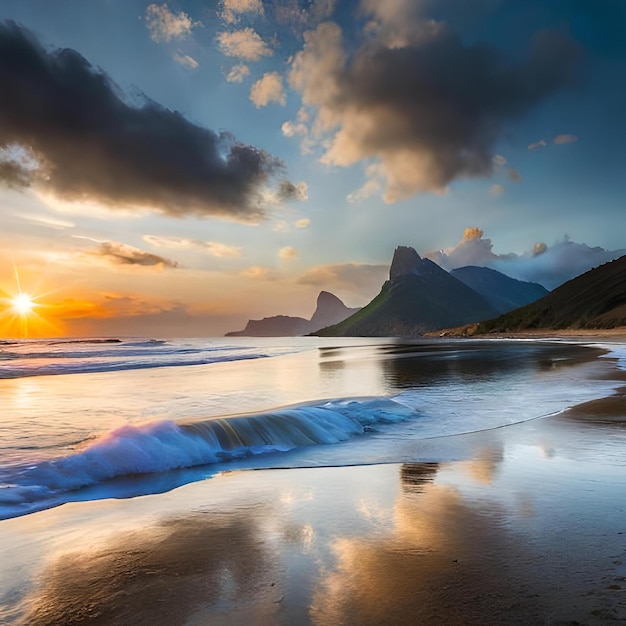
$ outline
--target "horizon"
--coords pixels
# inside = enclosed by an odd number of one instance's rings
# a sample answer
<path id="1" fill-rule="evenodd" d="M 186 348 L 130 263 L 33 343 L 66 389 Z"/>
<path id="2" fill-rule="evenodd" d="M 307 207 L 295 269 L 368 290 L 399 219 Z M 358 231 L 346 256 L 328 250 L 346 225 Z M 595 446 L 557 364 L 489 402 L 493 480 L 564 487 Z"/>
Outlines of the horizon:
<path id="1" fill-rule="evenodd" d="M 126 2 L 68 0 L 60 11 L 44 0 L 6 0 L 0 9 L 0 69 L 7 95 L 0 104 L 0 124 L 5 132 L 0 145 L 0 337 L 220 336 L 243 327 L 247 320 L 279 315 L 311 318 L 319 291 L 332 292 L 349 307 L 363 307 L 377 294 L 387 276 L 394 248 L 405 244 L 448 270 L 471 264 L 490 267 L 515 278 L 554 287 L 587 270 L 626 253 L 623 174 L 626 46 L 620 35 L 626 8 L 610 2 L 578 7 L 562 1 L 480 0 L 469 9 L 457 0 L 395 1 L 379 5 L 372 0 L 330 0 Z"/>

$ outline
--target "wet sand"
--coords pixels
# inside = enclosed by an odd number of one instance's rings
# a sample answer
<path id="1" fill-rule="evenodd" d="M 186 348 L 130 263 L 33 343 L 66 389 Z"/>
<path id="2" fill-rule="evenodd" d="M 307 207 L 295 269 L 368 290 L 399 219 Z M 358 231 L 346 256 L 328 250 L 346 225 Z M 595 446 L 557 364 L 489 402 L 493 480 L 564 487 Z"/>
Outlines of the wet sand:
<path id="1" fill-rule="evenodd" d="M 233 472 L 159 496 L 75 504 L 4 522 L 1 560 L 13 602 L 0 616 L 8 622 L 34 625 L 83 624 L 319 624 L 610 624 L 626 620 L 626 435 L 624 412 L 618 409 L 619 399 L 593 403 L 567 414 L 482 433 L 423 443 L 422 456 L 431 460 L 422 463 L 357 467 Z"/>
<path id="2" fill-rule="evenodd" d="M 46 511 L 0 522 L 0 623 L 42 626 L 82 624 L 156 626 L 311 624 L 319 626 L 427 624 L 508 625 L 512 624 L 593 625 L 626 623 L 626 390 L 619 388 L 610 397 L 587 403 L 555 416 L 476 433 L 420 441 L 416 445 L 414 463 L 324 468 L 228 472 L 163 494 L 126 499 L 71 503 Z M 603 362 L 594 372 L 621 382 L 624 375 Z"/>

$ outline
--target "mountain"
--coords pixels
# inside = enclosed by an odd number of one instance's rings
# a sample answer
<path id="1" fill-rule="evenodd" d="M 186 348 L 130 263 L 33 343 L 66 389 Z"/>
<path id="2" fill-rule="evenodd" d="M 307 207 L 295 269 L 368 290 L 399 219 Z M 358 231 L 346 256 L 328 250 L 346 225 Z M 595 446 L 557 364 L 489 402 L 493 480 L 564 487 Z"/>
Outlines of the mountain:
<path id="1" fill-rule="evenodd" d="M 400 246 L 395 250 L 390 270 L 390 276 L 375 299 L 358 312 L 339 323 L 316 332 L 320 336 L 417 336 L 429 331 L 491 318 L 498 312 L 484 297 L 428 259 L 422 259 L 412 247 Z"/>
<path id="2" fill-rule="evenodd" d="M 321 291 L 317 298 L 316 309 L 308 324 L 308 328 L 307 333 L 312 332 L 333 324 L 339 323 L 354 313 L 360 310 L 360 308 L 349 308 L 337 297 L 332 293 L 325 291 Z"/>
<path id="3" fill-rule="evenodd" d="M 359 310 L 358 308 L 349 308 L 337 297 L 328 291 L 321 291 L 317 299 L 316 308 L 311 319 L 281 315 L 264 318 L 260 320 L 249 320 L 244 330 L 228 332 L 225 336 L 254 336 L 259 337 L 282 336 L 295 336 L 306 335 L 326 326 L 338 323 Z"/>
<path id="4" fill-rule="evenodd" d="M 278 315 L 257 320 L 250 319 L 243 330 L 227 332 L 225 336 L 242 336 L 265 337 L 288 336 L 296 336 L 306 334 L 309 321 L 303 318 L 282 315 Z"/>
<path id="5" fill-rule="evenodd" d="M 515 279 L 495 270 L 486 267 L 466 266 L 452 270 L 450 274 L 479 293 L 500 313 L 505 313 L 536 301 L 550 292 L 538 283 L 527 282 Z"/>
<path id="6" fill-rule="evenodd" d="M 626 325 L 626 255 L 618 259 L 595 268 L 565 283 L 534 303 L 512 311 L 495 319 L 480 323 L 473 333 L 505 332 L 518 330 L 539 329 L 552 329 L 613 328 Z"/>

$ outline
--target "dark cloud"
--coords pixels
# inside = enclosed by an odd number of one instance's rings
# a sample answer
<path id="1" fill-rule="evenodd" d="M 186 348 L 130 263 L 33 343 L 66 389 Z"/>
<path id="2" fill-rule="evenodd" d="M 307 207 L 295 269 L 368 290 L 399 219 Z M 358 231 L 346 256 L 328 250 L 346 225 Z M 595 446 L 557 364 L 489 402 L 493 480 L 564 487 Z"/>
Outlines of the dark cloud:
<path id="1" fill-rule="evenodd" d="M 315 129 L 326 131 L 327 150 L 321 160 L 334 165 L 345 166 L 375 157 L 380 163 L 379 175 L 386 181 L 385 200 L 392 202 L 425 191 L 440 191 L 457 178 L 489 175 L 492 170 L 493 147 L 507 124 L 524 115 L 550 95 L 571 82 L 579 55 L 578 47 L 568 38 L 556 32 L 538 32 L 525 61 L 514 61 L 487 44 L 467 44 L 446 25 L 416 18 L 412 28 L 386 28 L 387 14 L 380 8 L 375 16 L 381 21 L 378 31 L 352 54 L 347 54 L 340 26 L 329 21 L 306 35 L 304 49 L 295 56 L 289 77 L 291 86 L 301 92 L 304 104 L 316 108 Z"/>
<path id="2" fill-rule="evenodd" d="M 19 189 L 30 186 L 33 179 L 33 172 L 16 161 L 12 160 L 0 160 L 0 181 L 10 188 Z"/>
<path id="3" fill-rule="evenodd" d="M 278 187 L 278 196 L 280 201 L 293 200 L 304 201 L 308 199 L 308 187 L 306 183 L 300 182 L 295 184 L 287 180 L 281 180 Z"/>
<path id="4" fill-rule="evenodd" d="M 33 152 L 47 174 L 36 181 L 38 186 L 59 197 L 72 200 L 91 199 L 111 205 L 149 206 L 169 215 L 211 215 L 246 221 L 257 221 L 263 214 L 263 191 L 283 170 L 283 162 L 264 151 L 239 142 L 229 133 L 215 133 L 190 122 L 177 112 L 169 110 L 147 99 L 139 107 L 128 104 L 107 75 L 72 49 L 46 50 L 27 29 L 13 22 L 0 22 L 0 83 L 3 87 L 0 102 L 0 150 L 20 145 Z M 27 185 L 36 173 L 4 164 L 0 171 L 4 183 Z"/>
<path id="5" fill-rule="evenodd" d="M 99 242 L 97 251 L 90 253 L 104 257 L 116 263 L 126 265 L 153 266 L 157 266 L 174 268 L 178 266 L 177 262 L 158 255 L 146 252 L 134 247 L 119 242 L 107 241 Z"/>

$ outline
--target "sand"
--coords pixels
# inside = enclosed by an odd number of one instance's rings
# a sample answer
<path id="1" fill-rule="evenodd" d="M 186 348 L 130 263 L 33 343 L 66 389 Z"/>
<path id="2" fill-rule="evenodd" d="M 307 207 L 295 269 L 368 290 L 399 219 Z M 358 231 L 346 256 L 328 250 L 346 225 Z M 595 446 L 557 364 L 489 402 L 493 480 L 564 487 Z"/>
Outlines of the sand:
<path id="1" fill-rule="evenodd" d="M 162 494 L 129 499 L 74 503 L 0 523 L 0 586 L 5 605 L 0 605 L 0 623 L 38 625 L 236 625 L 297 624 L 332 625 L 439 624 L 502 625 L 519 624 L 590 625 L 626 623 L 626 405 L 623 388 L 610 397 L 581 405 L 563 414 L 478 433 L 422 441 L 415 445 L 415 463 L 308 469 L 233 471 Z"/>

